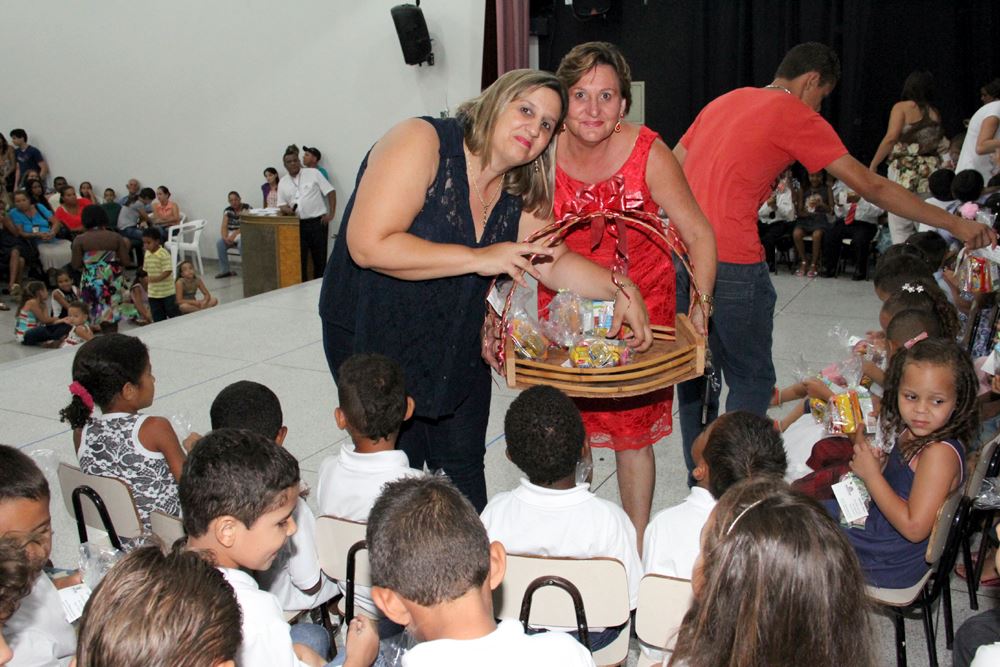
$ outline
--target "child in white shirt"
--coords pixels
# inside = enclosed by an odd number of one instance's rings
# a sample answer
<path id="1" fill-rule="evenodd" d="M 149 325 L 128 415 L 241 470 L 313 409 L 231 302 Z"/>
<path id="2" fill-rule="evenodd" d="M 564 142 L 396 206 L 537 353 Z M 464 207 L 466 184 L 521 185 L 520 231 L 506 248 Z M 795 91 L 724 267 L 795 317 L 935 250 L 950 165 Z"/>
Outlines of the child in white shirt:
<path id="1" fill-rule="evenodd" d="M 7 664 L 13 667 L 68 665 L 76 647 L 76 633 L 66 620 L 57 588 L 80 583 L 79 573 L 53 582 L 42 570 L 51 553 L 52 528 L 49 510 L 50 492 L 45 477 L 32 459 L 16 448 L 0 444 L 0 538 L 14 542 L 27 559 L 30 569 L 29 578 L 33 583 L 30 591 L 13 614 L 2 623 L 2 632 L 13 655 Z"/>
<path id="2" fill-rule="evenodd" d="M 275 596 L 284 611 L 302 611 L 312 609 L 334 597 L 338 591 L 336 584 L 321 572 L 315 542 L 315 516 L 301 495 L 297 499 L 293 515 L 297 528 L 268 569 L 254 573 L 258 585 Z M 282 446 L 287 433 L 279 400 L 267 386 L 251 381 L 239 381 L 224 388 L 213 401 L 210 411 L 212 428 L 242 428 L 251 430 Z"/>
<path id="3" fill-rule="evenodd" d="M 367 534 L 374 599 L 382 611 L 395 622 L 404 626 L 420 642 L 402 657 L 402 667 L 457 665 L 537 667 L 589 667 L 595 665 L 589 651 L 574 639 L 562 633 L 525 634 L 518 621 L 495 622 L 492 603 L 493 590 L 503 581 L 507 556 L 501 543 L 490 541 L 470 502 L 444 477 L 428 476 L 398 480 L 387 485 L 371 511 Z M 348 645 L 347 660 L 366 654 L 363 644 Z M 367 656 L 373 655 L 374 632 L 361 632 L 357 637 L 369 641 Z"/>
<path id="4" fill-rule="evenodd" d="M 505 430 L 508 458 L 525 473 L 518 488 L 495 495 L 480 515 L 491 539 L 501 542 L 508 553 L 578 558 L 608 557 L 623 562 L 627 576 L 631 609 L 637 607 L 639 583 L 643 574 L 633 525 L 620 506 L 593 495 L 587 483 L 578 483 L 576 479 L 577 464 L 587 453 L 585 431 L 579 411 L 571 399 L 556 388 L 536 385 L 521 393 L 512 403 L 505 417 Z M 611 643 L 619 633 L 619 628 L 599 629 L 591 634 L 591 649 L 596 650 Z"/>
<path id="5" fill-rule="evenodd" d="M 956 173 L 950 169 L 939 169 L 929 175 L 928 186 L 932 196 L 925 200 L 928 204 L 938 207 L 954 215 L 962 202 L 956 199 L 952 193 L 952 185 Z M 918 232 L 934 231 L 942 235 L 949 244 L 957 248 L 961 243 L 946 231 L 930 226 L 924 223 L 919 223 L 917 227 Z"/>
<path id="6" fill-rule="evenodd" d="M 326 457 L 321 464 L 318 476 L 319 507 L 321 514 L 333 516 L 358 522 L 367 522 L 370 511 L 385 484 L 400 478 L 423 475 L 422 471 L 411 468 L 406 453 L 396 449 L 400 428 L 413 414 L 414 400 L 406 395 L 403 371 L 395 361 L 378 354 L 356 354 L 344 361 L 338 372 L 338 394 L 339 404 L 334 413 L 338 427 L 348 432 L 352 444 L 343 444 L 338 455 Z M 355 587 L 355 605 L 372 617 L 380 616 L 366 587 Z M 340 590 L 346 595 L 346 582 L 339 582 Z"/>

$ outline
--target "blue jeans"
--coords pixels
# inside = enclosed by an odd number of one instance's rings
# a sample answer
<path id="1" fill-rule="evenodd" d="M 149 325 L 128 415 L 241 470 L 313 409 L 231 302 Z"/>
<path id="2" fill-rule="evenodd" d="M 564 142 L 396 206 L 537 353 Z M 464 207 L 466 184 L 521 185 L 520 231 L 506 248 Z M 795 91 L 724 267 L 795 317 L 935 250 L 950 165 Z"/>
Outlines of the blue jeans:
<path id="1" fill-rule="evenodd" d="M 776 294 L 770 279 L 766 262 L 745 265 L 719 262 L 714 293 L 715 304 L 708 342 L 715 371 L 729 387 L 725 411 L 743 410 L 762 415 L 766 414 L 776 379 L 772 357 L 772 335 Z M 705 425 L 717 418 L 719 410 L 719 390 L 710 390 L 707 420 L 702 425 L 702 409 L 706 379 L 698 378 L 679 385 L 677 391 L 685 460 L 690 474 L 694 467 L 691 451 L 693 442 Z M 677 263 L 677 313 L 686 313 L 689 308 L 689 278 L 684 268 Z M 694 483 L 689 475 L 689 485 Z"/>
<path id="2" fill-rule="evenodd" d="M 306 622 L 302 622 L 290 626 L 290 634 L 293 643 L 301 644 L 309 647 L 326 660 L 329 653 L 331 640 L 330 635 L 323 626 Z"/>
<path id="3" fill-rule="evenodd" d="M 224 239 L 220 237 L 217 241 L 216 245 L 220 268 L 220 273 L 227 273 L 231 272 L 228 254 L 228 249 L 231 247 L 226 244 Z M 242 249 L 242 235 L 237 237 L 236 247 L 241 253 Z"/>

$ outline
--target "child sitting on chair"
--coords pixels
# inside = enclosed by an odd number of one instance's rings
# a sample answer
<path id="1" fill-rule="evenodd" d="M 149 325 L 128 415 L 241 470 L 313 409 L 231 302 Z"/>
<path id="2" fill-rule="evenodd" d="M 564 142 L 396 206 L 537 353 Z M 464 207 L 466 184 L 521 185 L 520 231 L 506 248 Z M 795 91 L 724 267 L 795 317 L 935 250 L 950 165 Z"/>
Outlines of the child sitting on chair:
<path id="1" fill-rule="evenodd" d="M 572 399 L 553 387 L 541 386 L 530 387 L 515 399 L 508 410 L 504 421 L 508 457 L 526 476 L 513 491 L 499 493 L 490 500 L 481 516 L 491 540 L 500 541 L 508 553 L 576 558 L 612 557 L 623 563 L 627 575 L 631 608 L 635 610 L 638 600 L 638 588 L 643 572 L 637 549 L 635 530 L 628 517 L 618 505 L 598 497 L 590 491 L 588 483 L 577 481 L 577 464 L 582 459 L 590 459 L 582 418 Z M 593 629 L 590 636 L 592 651 L 608 646 L 618 635 L 621 628 Z"/>
<path id="2" fill-rule="evenodd" d="M 335 596 L 337 592 L 337 586 L 321 572 L 315 542 L 315 516 L 303 497 L 299 497 L 292 516 L 297 526 L 296 532 L 291 536 L 268 569 L 254 573 L 258 584 L 276 597 L 284 611 L 302 611 L 312 609 Z M 211 429 L 230 428 L 244 428 L 264 436 L 279 446 L 283 445 L 287 432 L 279 399 L 269 388 L 259 383 L 245 380 L 228 385 L 217 396 L 210 407 Z"/>
<path id="3" fill-rule="evenodd" d="M 455 665 L 515 665 L 519 667 L 594 666 L 590 652 L 571 637 L 558 633 L 526 634 L 518 620 L 495 621 L 492 602 L 493 590 L 502 583 L 507 559 L 502 543 L 491 542 L 471 503 L 445 478 L 432 476 L 400 480 L 387 484 L 370 513 L 367 535 L 374 600 L 382 611 L 395 622 L 405 626 L 420 643 L 403 656 L 404 667 Z M 358 637 L 369 643 L 348 644 L 347 657 L 364 655 L 374 657 L 378 635 L 359 626 Z M 353 624 L 349 634 L 354 638 L 355 628 Z"/>

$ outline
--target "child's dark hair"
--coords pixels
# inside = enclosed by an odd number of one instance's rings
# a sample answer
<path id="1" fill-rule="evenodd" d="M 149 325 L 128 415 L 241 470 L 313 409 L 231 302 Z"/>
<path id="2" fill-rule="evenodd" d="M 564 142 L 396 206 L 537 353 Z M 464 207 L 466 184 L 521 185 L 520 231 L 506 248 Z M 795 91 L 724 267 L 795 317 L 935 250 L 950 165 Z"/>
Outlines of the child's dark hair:
<path id="1" fill-rule="evenodd" d="M 909 281 L 921 278 L 932 279 L 934 270 L 930 265 L 925 255 L 917 247 L 906 244 L 898 244 L 891 247 L 878 261 L 874 276 L 874 286 L 876 290 L 885 294 L 891 294 L 899 290 L 903 284 Z"/>
<path id="2" fill-rule="evenodd" d="M 893 315 L 886 329 L 886 337 L 898 345 L 903 345 L 923 333 L 929 338 L 935 338 L 942 337 L 942 329 L 939 317 L 932 311 L 921 309 L 904 309 Z"/>
<path id="3" fill-rule="evenodd" d="M 979 404 L 977 399 L 978 381 L 970 356 L 955 342 L 946 338 L 930 338 L 916 343 L 909 349 L 903 348 L 897 351 L 893 357 L 886 378 L 885 395 L 880 412 L 883 434 L 887 438 L 892 438 L 901 433 L 907 426 L 903 421 L 898 405 L 898 393 L 905 367 L 911 363 L 925 363 L 949 367 L 954 374 L 956 402 L 952 415 L 942 427 L 925 436 L 915 437 L 908 442 L 898 442 L 902 456 L 908 462 L 918 455 L 927 444 L 948 439 L 955 439 L 967 446 L 973 442 L 979 432 Z"/>
<path id="4" fill-rule="evenodd" d="M 151 200 L 156 198 L 156 194 L 154 190 L 148 187 L 143 187 L 139 193 L 139 197 L 145 199 L 149 199 Z"/>
<path id="5" fill-rule="evenodd" d="M 939 169 L 930 174 L 928 181 L 929 190 L 934 197 L 940 201 L 945 202 L 953 200 L 952 189 L 952 184 L 955 177 L 955 172 L 950 169 Z"/>
<path id="6" fill-rule="evenodd" d="M 190 260 L 184 260 L 177 265 L 177 271 L 178 279 L 180 279 L 182 267 L 186 264 L 191 266 L 193 272 L 195 269 L 195 264 Z"/>
<path id="7" fill-rule="evenodd" d="M 141 279 L 148 277 L 148 272 L 141 268 L 136 270 L 135 278 L 132 283 L 132 287 L 141 284 Z"/>
<path id="8" fill-rule="evenodd" d="M 339 368 L 337 381 L 339 406 L 351 427 L 361 436 L 374 440 L 380 440 L 399 432 L 407 413 L 407 397 L 403 370 L 394 360 L 379 354 L 355 354 L 343 362 Z"/>
<path id="9" fill-rule="evenodd" d="M 76 656 L 78 667 L 117 667 L 121 665 L 170 665 L 174 667 L 201 667 L 235 660 L 241 643 L 241 611 L 233 590 L 220 571 L 197 552 L 178 550 L 165 555 L 157 546 L 146 546 L 131 552 L 113 567 L 94 590 L 81 621 Z"/>
<path id="10" fill-rule="evenodd" d="M 936 270 L 940 269 L 948 252 L 949 248 L 948 242 L 938 233 L 934 231 L 927 231 L 914 233 L 906 239 L 905 244 L 913 246 L 920 250 L 923 253 L 932 269 Z"/>
<path id="11" fill-rule="evenodd" d="M 913 279 L 902 284 L 898 291 L 892 292 L 883 305 L 883 309 L 890 319 L 894 317 L 903 310 L 916 309 L 931 311 L 938 317 L 943 337 L 952 338 L 958 337 L 960 327 L 957 312 L 944 293 L 932 279 Z"/>
<path id="12" fill-rule="evenodd" d="M 38 573 L 32 565 L 28 556 L 19 538 L 9 537 L 0 537 L 0 626 L 4 625 L 13 615 L 17 610 L 21 601 L 30 594 Z"/>
<path id="13" fill-rule="evenodd" d="M 371 510 L 366 534 L 373 585 L 390 589 L 405 598 L 425 608 L 453 600 L 482 585 L 489 575 L 490 565 L 489 541 L 486 530 L 472 505 L 447 478 L 439 475 L 404 479 L 386 484 Z"/>
<path id="14" fill-rule="evenodd" d="M 0 485 L 0 503 L 12 500 L 48 500 L 50 496 L 49 486 L 44 475 L 35 462 L 27 455 L 15 447 L 0 444 L 0 470 L 4 471 Z"/>
<path id="15" fill-rule="evenodd" d="M 138 385 L 149 363 L 148 349 L 139 338 L 122 334 L 114 333 L 96 337 L 82 345 L 77 352 L 73 361 L 71 391 L 73 395 L 69 405 L 60 411 L 61 420 L 69 423 L 74 429 L 83 427 L 92 414 L 92 406 L 96 405 L 104 410 L 128 383 Z"/>
<path id="16" fill-rule="evenodd" d="M 574 474 L 580 457 L 586 434 L 579 410 L 571 399 L 558 389 L 543 385 L 538 385 L 525 390 L 514 399 L 505 416 L 504 422 L 507 450 L 513 463 L 525 473 L 532 484 L 548 485 Z"/>
<path id="17" fill-rule="evenodd" d="M 877 663 L 874 653 L 871 614 L 872 605 L 866 595 L 862 571 L 856 554 L 844 532 L 817 501 L 791 490 L 781 479 L 753 477 L 732 487 L 718 502 L 702 534 L 702 584 L 684 617 L 669 666 L 714 667 L 721 665 L 793 665 L 874 667 Z M 829 626 L 823 632 L 813 631 L 817 618 Z"/>
<path id="18" fill-rule="evenodd" d="M 745 411 L 735 411 L 719 416 L 712 426 L 705 446 L 703 455 L 709 470 L 709 491 L 717 500 L 734 484 L 744 479 L 761 475 L 771 475 L 779 479 L 783 478 L 787 469 L 787 460 L 781 436 L 771 420 Z"/>
<path id="19" fill-rule="evenodd" d="M 42 281 L 32 280 L 26 282 L 23 286 L 19 305 L 19 309 L 23 309 L 29 300 L 36 299 L 41 292 L 47 290 L 46 286 Z"/>
<path id="20" fill-rule="evenodd" d="M 962 202 L 977 201 L 981 195 L 984 188 L 984 178 L 976 169 L 966 169 L 957 173 L 952 183 L 952 193 L 954 198 Z"/>
<path id="21" fill-rule="evenodd" d="M 59 269 L 56 273 L 56 280 L 64 275 L 70 279 L 72 283 L 72 277 L 69 271 L 65 269 Z"/>
<path id="22" fill-rule="evenodd" d="M 74 308 L 79 310 L 85 313 L 89 313 L 89 309 L 87 305 L 83 301 L 79 300 L 72 300 L 67 305 L 67 310 Z"/>
<path id="23" fill-rule="evenodd" d="M 211 429 L 232 428 L 245 428 L 260 434 L 273 441 L 283 425 L 283 415 L 279 399 L 270 388 L 256 382 L 244 380 L 229 384 L 217 395 L 210 408 Z"/>
<path id="24" fill-rule="evenodd" d="M 287 502 L 287 490 L 300 484 L 299 463 L 285 448 L 275 446 L 274 442 L 261 434 L 245 429 L 222 428 L 212 431 L 198 441 L 185 461 L 179 485 L 179 494 L 185 533 L 190 537 L 199 537 L 208 532 L 211 521 L 222 516 L 233 516 L 249 528 L 264 514 Z"/>
<path id="25" fill-rule="evenodd" d="M 142 230 L 142 238 L 147 239 L 156 240 L 158 243 L 161 242 L 162 238 L 158 228 L 151 226 Z"/>

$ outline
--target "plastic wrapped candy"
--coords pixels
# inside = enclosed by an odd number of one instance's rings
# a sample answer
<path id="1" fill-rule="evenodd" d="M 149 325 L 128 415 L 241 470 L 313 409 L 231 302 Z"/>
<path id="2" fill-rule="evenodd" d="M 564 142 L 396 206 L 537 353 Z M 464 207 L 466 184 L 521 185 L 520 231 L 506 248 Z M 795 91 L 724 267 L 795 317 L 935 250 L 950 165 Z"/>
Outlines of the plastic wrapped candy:
<path id="1" fill-rule="evenodd" d="M 622 365 L 628 363 L 630 351 L 627 345 L 621 341 L 598 338 L 583 338 L 569 348 L 569 358 L 574 367 L 581 368 L 601 368 Z"/>
<path id="2" fill-rule="evenodd" d="M 844 393 L 836 394 L 828 400 L 828 425 L 827 429 L 830 434 L 853 434 L 858 428 L 859 423 L 863 423 L 860 405 L 858 405 L 857 393 L 853 390 Z"/>
<path id="3" fill-rule="evenodd" d="M 528 296 L 518 294 L 512 303 L 508 317 L 508 333 L 514 345 L 515 349 L 519 357 L 539 361 L 543 361 L 547 358 L 550 341 L 542 332 L 539 324 L 527 308 Z"/>
<path id="4" fill-rule="evenodd" d="M 979 256 L 974 252 L 960 256 L 957 275 L 960 290 L 973 294 L 989 293 L 996 290 L 999 279 L 996 264 L 986 258 Z"/>
<path id="5" fill-rule="evenodd" d="M 980 489 L 974 501 L 975 508 L 980 509 L 1000 509 L 1000 480 L 997 478 L 984 478 Z"/>
<path id="6" fill-rule="evenodd" d="M 566 290 L 560 290 L 549 303 L 547 320 L 543 324 L 543 332 L 558 345 L 564 347 L 570 347 L 583 332 L 583 321 L 581 315 L 583 299 L 574 293 Z"/>

